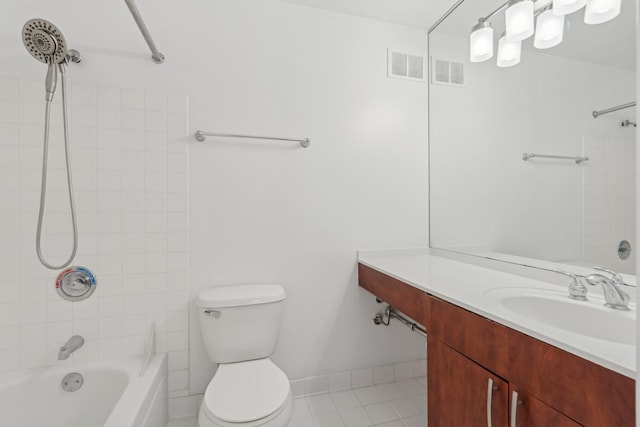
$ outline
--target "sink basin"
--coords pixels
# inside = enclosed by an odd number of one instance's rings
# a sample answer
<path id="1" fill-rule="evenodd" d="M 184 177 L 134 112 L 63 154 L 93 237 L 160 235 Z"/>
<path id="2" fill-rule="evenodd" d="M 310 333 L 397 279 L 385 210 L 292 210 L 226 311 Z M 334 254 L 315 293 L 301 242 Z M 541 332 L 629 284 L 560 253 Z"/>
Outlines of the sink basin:
<path id="1" fill-rule="evenodd" d="M 589 301 L 576 301 L 568 298 L 568 293 L 545 289 L 495 288 L 485 292 L 485 296 L 496 300 L 502 307 L 516 316 L 554 327 L 569 332 L 589 337 L 627 345 L 635 345 L 636 311 L 634 304 L 630 305 L 631 310 L 625 311 L 612 309 L 604 306 L 604 298 L 588 295 Z"/>

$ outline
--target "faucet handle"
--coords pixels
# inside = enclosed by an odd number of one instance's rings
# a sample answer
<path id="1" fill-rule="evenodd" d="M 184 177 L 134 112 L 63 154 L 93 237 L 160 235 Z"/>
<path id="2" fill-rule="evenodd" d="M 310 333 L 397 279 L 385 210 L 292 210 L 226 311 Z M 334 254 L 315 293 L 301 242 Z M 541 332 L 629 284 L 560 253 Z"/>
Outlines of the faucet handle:
<path id="1" fill-rule="evenodd" d="M 618 285 L 625 285 L 624 280 L 620 274 L 612 270 L 603 267 L 597 266 L 592 267 L 597 270 L 605 272 L 611 275 L 614 282 Z"/>
<path id="2" fill-rule="evenodd" d="M 572 275 L 572 283 L 568 286 L 569 292 L 569 298 L 572 299 L 582 301 L 587 301 L 587 288 L 582 283 L 576 276 Z"/>

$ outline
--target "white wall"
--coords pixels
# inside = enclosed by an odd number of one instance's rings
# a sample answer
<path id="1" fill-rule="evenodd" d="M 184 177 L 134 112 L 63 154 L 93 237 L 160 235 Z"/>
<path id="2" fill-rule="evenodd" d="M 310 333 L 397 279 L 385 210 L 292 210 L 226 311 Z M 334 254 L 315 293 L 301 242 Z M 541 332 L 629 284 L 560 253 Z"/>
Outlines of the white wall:
<path id="1" fill-rule="evenodd" d="M 29 19 L 42 16 L 60 27 L 71 45 L 84 55 L 83 63 L 68 70 L 71 81 L 80 84 L 190 95 L 189 129 L 312 137 L 312 146 L 306 150 L 287 144 L 211 141 L 204 144 L 186 140 L 189 152 L 191 278 L 189 285 L 192 299 L 201 288 L 231 283 L 266 281 L 283 283 L 288 296 L 282 335 L 274 359 L 292 379 L 320 374 L 424 358 L 423 340 L 401 327 L 375 328 L 370 320 L 377 307 L 372 296 L 356 288 L 356 249 L 426 245 L 428 241 L 427 192 L 427 85 L 386 78 L 386 48 L 426 53 L 426 32 L 268 0 L 225 0 L 154 3 L 140 0 L 139 6 L 166 61 L 160 66 L 151 63 L 147 49 L 124 4 L 94 1 L 34 1 L 13 3 L 0 17 L 0 76 L 42 81 L 46 68 L 32 59 L 20 44 L 20 26 Z M 202 392 L 212 368 L 202 352 L 197 319 L 191 315 L 191 393 Z M 195 415 L 196 400 L 185 391 L 175 390 L 170 408 L 172 417 Z"/>
<path id="2" fill-rule="evenodd" d="M 581 260 L 583 253 L 583 213 L 585 174 L 602 162 L 602 152 L 585 151 L 584 140 L 608 138 L 612 141 L 632 137 L 633 128 L 621 128 L 612 114 L 593 120 L 591 111 L 620 104 L 633 97 L 635 90 L 634 72 L 563 58 L 529 50 L 523 50 L 521 64 L 505 69 L 496 68 L 494 60 L 476 64 L 468 63 L 468 39 L 434 33 L 431 45 L 431 55 L 462 62 L 466 65 L 466 88 L 432 85 L 431 152 L 432 243 L 437 247 L 485 245 L 495 251 L 550 260 Z M 591 160 L 580 165 L 567 161 L 537 159 L 525 162 L 520 158 L 524 152 L 573 156 L 584 154 Z"/>
<path id="3" fill-rule="evenodd" d="M 426 52 L 426 32 L 278 3 L 255 3 L 253 14 L 247 15 L 245 7 L 229 1 L 208 25 L 216 31 L 209 73 L 215 76 L 200 96 L 192 96 L 192 129 L 311 137 L 311 147 L 305 150 L 294 144 L 214 140 L 190 146 L 191 171 L 192 293 L 211 286 L 250 282 L 279 282 L 285 287 L 288 297 L 280 341 L 274 359 L 292 379 L 424 357 L 422 340 L 397 329 L 394 333 L 373 328 L 371 316 L 376 307 L 372 296 L 356 288 L 356 250 L 360 248 L 416 246 L 427 244 L 427 85 L 386 78 L 386 48 L 391 47 L 412 52 Z M 196 314 L 192 311 L 192 392 L 202 391 L 212 372 L 201 348 Z"/>

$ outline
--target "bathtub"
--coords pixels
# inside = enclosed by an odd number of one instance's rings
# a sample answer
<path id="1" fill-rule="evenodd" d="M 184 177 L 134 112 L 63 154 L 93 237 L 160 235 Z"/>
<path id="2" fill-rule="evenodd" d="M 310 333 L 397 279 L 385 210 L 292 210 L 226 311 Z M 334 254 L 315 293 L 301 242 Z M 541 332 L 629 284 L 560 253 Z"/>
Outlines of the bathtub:
<path id="1" fill-rule="evenodd" d="M 167 365 L 166 354 L 157 354 L 150 362 L 143 376 L 138 376 L 144 361 L 142 357 L 62 365 L 15 372 L 0 376 L 0 426 L 18 427 L 165 427 L 167 423 Z M 84 384 L 77 391 L 71 392 L 64 391 L 61 386 L 61 381 L 64 376 L 73 372 L 79 372 L 84 378 Z"/>

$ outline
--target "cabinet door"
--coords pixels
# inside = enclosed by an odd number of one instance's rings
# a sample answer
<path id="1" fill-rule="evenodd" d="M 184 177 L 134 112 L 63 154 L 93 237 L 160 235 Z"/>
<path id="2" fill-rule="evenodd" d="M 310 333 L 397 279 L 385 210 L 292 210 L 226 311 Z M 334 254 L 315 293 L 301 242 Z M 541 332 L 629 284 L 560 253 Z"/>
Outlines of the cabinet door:
<path id="1" fill-rule="evenodd" d="M 509 389 L 510 401 L 509 405 L 510 411 L 510 427 L 581 427 L 578 423 L 532 396 L 518 389 L 510 384 Z"/>
<path id="2" fill-rule="evenodd" d="M 506 427 L 508 412 L 508 386 L 506 382 L 446 345 L 435 339 L 428 339 L 427 352 L 428 386 L 428 426 L 433 427 L 482 427 L 486 426 L 495 427 Z"/>

